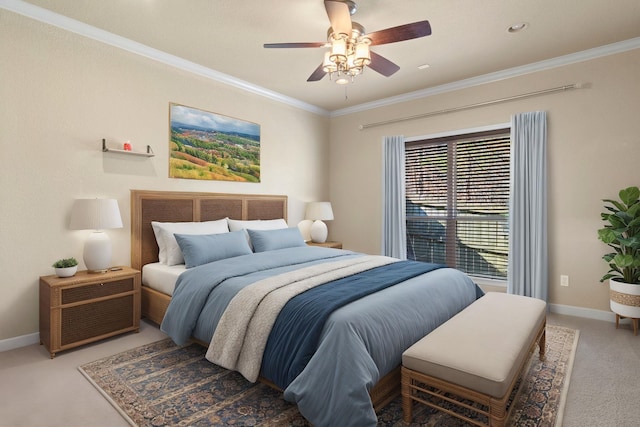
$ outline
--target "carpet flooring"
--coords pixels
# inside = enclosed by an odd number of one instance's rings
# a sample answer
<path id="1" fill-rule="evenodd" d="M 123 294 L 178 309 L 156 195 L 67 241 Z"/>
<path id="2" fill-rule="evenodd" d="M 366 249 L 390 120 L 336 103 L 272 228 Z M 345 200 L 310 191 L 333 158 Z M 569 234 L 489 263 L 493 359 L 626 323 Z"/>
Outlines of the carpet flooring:
<path id="1" fill-rule="evenodd" d="M 218 367 L 203 359 L 207 349 L 197 344 L 180 347 L 165 339 L 83 365 L 78 369 L 132 425 L 140 427 L 174 425 L 203 426 L 270 426 L 277 425 L 304 426 L 308 425 L 295 406 L 283 400 L 282 394 L 263 384 L 252 384 L 236 373 Z M 578 339 L 579 331 L 563 327 L 548 325 L 546 359 L 540 362 L 535 354 L 513 396 L 512 408 L 508 426 L 560 426 Z M 413 426 L 462 426 L 467 425 L 456 418 L 421 405 L 415 408 Z M 378 426 L 403 426 L 400 399 L 397 398 L 378 413 Z"/>

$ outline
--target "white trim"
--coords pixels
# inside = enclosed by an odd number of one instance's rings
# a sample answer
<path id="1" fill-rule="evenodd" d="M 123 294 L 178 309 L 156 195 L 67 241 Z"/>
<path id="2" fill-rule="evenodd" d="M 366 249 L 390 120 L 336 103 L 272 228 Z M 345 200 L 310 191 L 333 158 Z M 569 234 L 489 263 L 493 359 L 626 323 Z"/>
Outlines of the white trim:
<path id="1" fill-rule="evenodd" d="M 395 96 L 332 111 L 329 116 L 335 117 L 382 107 L 435 95 L 482 85 L 532 73 L 559 67 L 640 48 L 640 37 L 635 38 L 558 57 L 479 76 Z"/>
<path id="2" fill-rule="evenodd" d="M 609 311 L 605 311 L 587 308 L 557 304 L 552 304 L 548 304 L 550 312 L 559 314 L 572 316 L 591 319 L 615 323 L 615 313 Z"/>
<path id="3" fill-rule="evenodd" d="M 336 110 L 330 112 L 322 108 L 267 89 L 161 51 L 42 8 L 28 3 L 22 0 L 0 0 L 0 8 L 73 32 L 150 59 L 226 84 L 245 90 L 252 93 L 320 115 L 334 117 L 355 113 L 439 94 L 477 86 L 531 73 L 606 56 L 640 48 L 640 37 L 635 38 L 558 57 L 450 83 Z"/>
<path id="4" fill-rule="evenodd" d="M 469 277 L 480 287 L 485 286 L 499 287 L 506 289 L 508 284 L 506 280 L 494 279 L 470 275 Z"/>
<path id="5" fill-rule="evenodd" d="M 155 61 L 219 82 L 286 104 L 320 115 L 328 116 L 328 111 L 316 106 L 284 95 L 217 71 L 156 49 L 84 23 L 31 4 L 21 0 L 0 0 L 0 7 L 27 17 L 80 35 Z"/>
<path id="6" fill-rule="evenodd" d="M 31 334 L 0 340 L 0 352 L 2 352 L 31 345 L 36 344 L 40 342 L 40 333 L 33 333 Z"/>
<path id="7" fill-rule="evenodd" d="M 426 139 L 431 139 L 454 136 L 462 136 L 468 134 L 491 131 L 495 130 L 504 129 L 511 129 L 511 122 L 496 124 L 483 126 L 479 127 L 457 130 L 446 131 L 438 133 L 433 134 L 416 136 L 405 138 L 405 142 L 409 142 L 418 141 Z"/>

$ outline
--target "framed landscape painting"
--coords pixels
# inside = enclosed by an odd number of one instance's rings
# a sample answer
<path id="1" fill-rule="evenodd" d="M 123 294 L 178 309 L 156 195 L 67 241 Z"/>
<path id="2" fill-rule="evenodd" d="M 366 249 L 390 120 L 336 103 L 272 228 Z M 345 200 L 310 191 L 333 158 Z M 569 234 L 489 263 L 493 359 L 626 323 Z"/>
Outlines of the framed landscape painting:
<path id="1" fill-rule="evenodd" d="M 253 123 L 177 104 L 170 103 L 169 177 L 174 178 L 247 182 L 260 182 L 260 125 Z"/>

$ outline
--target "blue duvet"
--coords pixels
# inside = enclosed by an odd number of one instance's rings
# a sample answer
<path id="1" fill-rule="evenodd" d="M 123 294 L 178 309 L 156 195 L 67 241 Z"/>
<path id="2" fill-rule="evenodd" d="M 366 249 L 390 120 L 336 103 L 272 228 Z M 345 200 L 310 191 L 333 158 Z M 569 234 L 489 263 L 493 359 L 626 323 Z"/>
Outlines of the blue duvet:
<path id="1" fill-rule="evenodd" d="M 336 309 L 327 318 L 317 340 L 317 350 L 308 359 L 298 375 L 290 380 L 284 392 L 285 399 L 296 402 L 302 414 L 315 426 L 376 426 L 377 420 L 368 392 L 382 377 L 399 365 L 404 350 L 475 300 L 481 293 L 468 276 L 454 269 L 442 268 L 419 275 L 356 300 Z M 355 253 L 318 247 L 298 247 L 254 254 L 218 261 L 188 270 L 180 276 L 172 299 L 162 324 L 162 330 L 166 332 L 179 344 L 185 343 L 191 336 L 208 343 L 227 304 L 240 289 L 257 280 L 309 265 L 361 255 Z M 265 375 L 266 354 L 263 363 L 263 375 L 268 378 L 274 374 Z"/>

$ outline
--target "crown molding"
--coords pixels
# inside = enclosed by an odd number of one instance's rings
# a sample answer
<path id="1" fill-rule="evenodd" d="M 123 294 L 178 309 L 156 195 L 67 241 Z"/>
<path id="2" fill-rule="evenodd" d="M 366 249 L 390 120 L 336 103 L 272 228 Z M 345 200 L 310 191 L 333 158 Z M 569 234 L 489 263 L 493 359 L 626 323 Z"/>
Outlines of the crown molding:
<path id="1" fill-rule="evenodd" d="M 342 109 L 331 111 L 330 116 L 335 117 L 354 113 L 413 100 L 444 93 L 468 88 L 528 74 L 602 57 L 640 48 L 640 37 L 635 38 L 554 58 L 479 76 L 429 88 L 378 100 Z"/>
<path id="2" fill-rule="evenodd" d="M 92 26 L 20 0 L 0 0 L 0 7 L 10 11 L 24 16 L 103 43 L 191 73 L 225 84 L 304 110 L 321 115 L 328 116 L 330 112 L 319 107 L 256 85 L 184 59 Z"/>
<path id="3" fill-rule="evenodd" d="M 546 60 L 433 87 L 336 110 L 330 112 L 322 108 L 276 92 L 203 66 L 92 26 L 20 0 L 0 0 L 0 7 L 10 11 L 27 17 L 92 39 L 194 74 L 225 84 L 304 110 L 320 115 L 334 117 L 360 112 L 435 95 L 463 89 L 576 63 L 640 48 L 640 37 Z"/>

